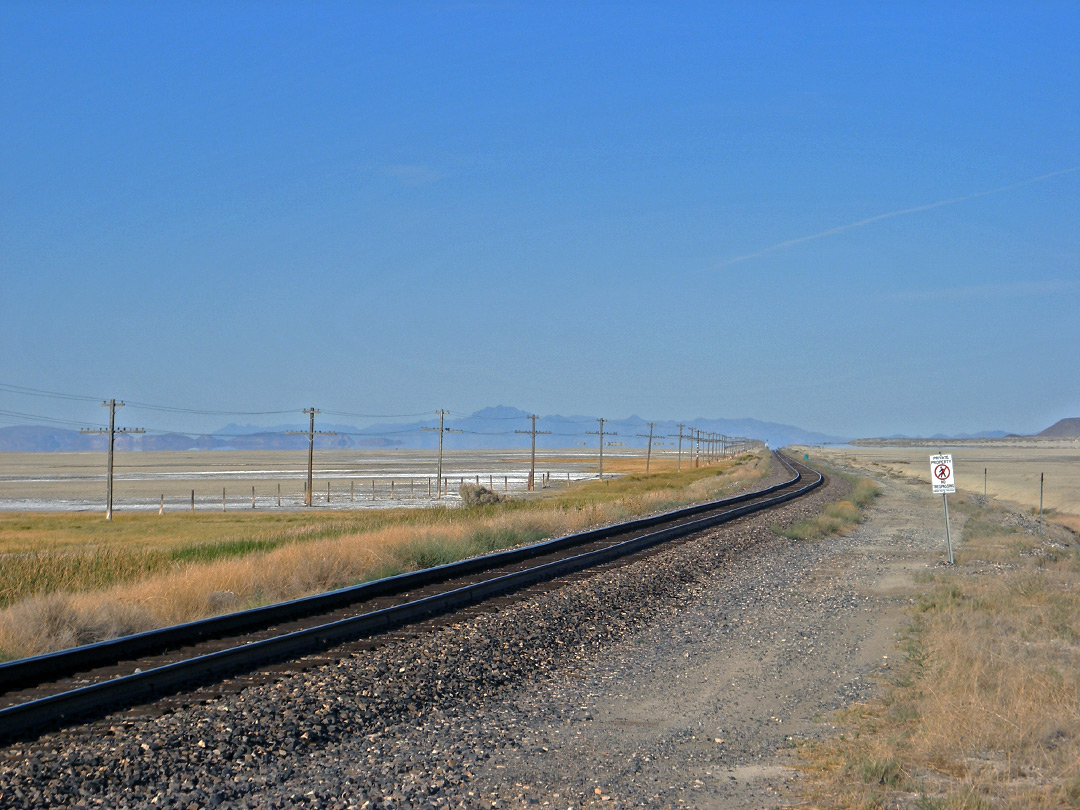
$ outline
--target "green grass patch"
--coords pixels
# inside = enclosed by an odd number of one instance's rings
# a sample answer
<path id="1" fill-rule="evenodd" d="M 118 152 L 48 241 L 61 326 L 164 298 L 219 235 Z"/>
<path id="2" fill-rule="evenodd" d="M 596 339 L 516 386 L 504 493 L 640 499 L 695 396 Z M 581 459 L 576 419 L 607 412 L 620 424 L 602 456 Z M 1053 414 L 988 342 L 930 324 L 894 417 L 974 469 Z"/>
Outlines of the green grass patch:
<path id="1" fill-rule="evenodd" d="M 854 481 L 851 494 L 847 498 L 825 505 L 821 513 L 783 528 L 773 528 L 780 534 L 790 539 L 801 540 L 816 540 L 850 531 L 862 521 L 865 508 L 880 494 L 880 489 L 871 479 L 861 478 Z"/>

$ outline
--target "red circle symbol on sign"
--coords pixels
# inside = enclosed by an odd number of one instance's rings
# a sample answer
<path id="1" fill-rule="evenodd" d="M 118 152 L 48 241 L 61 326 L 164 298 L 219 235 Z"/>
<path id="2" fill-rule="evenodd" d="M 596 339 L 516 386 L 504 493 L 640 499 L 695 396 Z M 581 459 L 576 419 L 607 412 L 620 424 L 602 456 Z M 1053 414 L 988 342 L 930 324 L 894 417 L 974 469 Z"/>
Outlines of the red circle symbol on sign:
<path id="1" fill-rule="evenodd" d="M 949 466 L 944 464 L 940 464 L 935 469 L 935 476 L 942 481 L 947 480 L 950 476 L 951 472 Z"/>

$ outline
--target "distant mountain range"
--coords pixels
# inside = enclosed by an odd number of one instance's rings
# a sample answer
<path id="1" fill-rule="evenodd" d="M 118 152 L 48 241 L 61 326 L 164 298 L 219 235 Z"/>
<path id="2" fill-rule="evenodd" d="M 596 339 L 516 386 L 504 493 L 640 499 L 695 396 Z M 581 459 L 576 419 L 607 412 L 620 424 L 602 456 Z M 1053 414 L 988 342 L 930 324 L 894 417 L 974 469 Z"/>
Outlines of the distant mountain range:
<path id="1" fill-rule="evenodd" d="M 273 426 L 259 426 L 230 424 L 210 434 L 194 435 L 177 433 L 117 434 L 116 449 L 127 451 L 256 450 L 298 450 L 307 449 L 306 422 Z M 517 449 L 529 447 L 530 413 L 513 407 L 498 406 L 479 410 L 469 416 L 445 418 L 444 448 L 449 449 Z M 383 423 L 360 428 L 345 424 L 316 424 L 316 449 L 433 449 L 438 447 L 438 417 L 407 423 Z M 809 431 L 793 426 L 751 419 L 720 419 L 698 418 L 681 423 L 685 436 L 693 430 L 765 441 L 772 447 L 845 443 L 851 439 Z M 84 434 L 74 430 L 31 425 L 0 428 L 0 452 L 53 452 L 106 451 L 107 437 L 101 434 Z M 597 446 L 599 423 L 595 417 L 550 415 L 536 418 L 538 449 Z M 604 421 L 605 446 L 643 448 L 648 444 L 649 422 L 639 417 L 632 416 Z M 680 423 L 668 420 L 653 423 L 654 448 L 675 448 Z M 1080 418 L 1063 419 L 1036 436 L 1063 438 L 1080 437 Z M 948 436 L 940 434 L 921 438 L 938 439 L 1000 438 L 1012 435 L 1001 430 Z M 884 439 L 908 440 L 916 437 L 890 436 Z"/>
<path id="2" fill-rule="evenodd" d="M 123 451 L 202 450 L 295 450 L 308 448 L 306 434 L 309 425 L 299 423 L 273 426 L 228 425 L 210 434 L 116 434 L 116 448 Z M 528 448 L 531 438 L 529 413 L 510 406 L 487 407 L 468 416 L 445 419 L 443 440 L 445 449 L 501 449 Z M 374 448 L 435 449 L 439 444 L 438 417 L 409 423 L 379 424 L 360 428 L 349 425 L 316 423 L 315 448 L 320 449 Z M 766 441 L 773 447 L 795 444 L 843 443 L 847 439 L 809 431 L 793 426 L 750 419 L 720 419 L 698 418 L 681 423 L 686 436 L 693 430 Z M 107 449 L 107 436 L 42 426 L 0 427 L 0 452 L 53 452 L 102 451 Z M 550 415 L 536 418 L 537 447 L 547 449 L 597 445 L 599 422 L 595 417 Z M 621 419 L 604 420 L 605 446 L 643 448 L 648 444 L 649 422 L 635 415 Z M 668 420 L 653 423 L 653 446 L 673 448 L 678 444 L 679 422 Z"/>
<path id="3" fill-rule="evenodd" d="M 988 438 L 1002 438 L 1014 435 L 1004 431 L 985 431 L 976 433 L 966 433 L 950 435 L 938 433 L 931 436 L 911 436 L 900 434 L 896 434 L 884 437 L 883 439 L 923 440 L 927 439 L 942 440 L 958 440 Z"/>

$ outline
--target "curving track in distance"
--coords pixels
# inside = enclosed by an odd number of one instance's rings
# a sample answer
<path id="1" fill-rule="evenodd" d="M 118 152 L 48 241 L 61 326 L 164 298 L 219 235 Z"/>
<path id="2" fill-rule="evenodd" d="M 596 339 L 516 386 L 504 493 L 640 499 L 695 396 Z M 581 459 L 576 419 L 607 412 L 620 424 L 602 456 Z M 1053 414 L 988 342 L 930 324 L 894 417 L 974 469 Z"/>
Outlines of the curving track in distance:
<path id="1" fill-rule="evenodd" d="M 466 560 L 304 598 L 34 657 L 0 664 L 0 740 L 15 740 L 210 683 L 272 663 L 290 660 L 339 645 L 392 632 L 413 624 L 643 551 L 751 513 L 777 506 L 812 491 L 824 481 L 818 472 L 779 454 L 774 455 L 791 474 L 784 482 L 757 491 Z"/>

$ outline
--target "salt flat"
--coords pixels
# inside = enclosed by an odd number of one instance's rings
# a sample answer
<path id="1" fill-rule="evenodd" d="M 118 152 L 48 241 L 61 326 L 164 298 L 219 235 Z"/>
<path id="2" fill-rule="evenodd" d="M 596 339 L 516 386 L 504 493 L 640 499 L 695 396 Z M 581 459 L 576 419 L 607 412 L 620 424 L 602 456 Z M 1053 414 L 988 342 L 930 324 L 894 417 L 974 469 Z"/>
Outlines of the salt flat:
<path id="1" fill-rule="evenodd" d="M 256 508 L 278 508 L 278 490 L 281 494 L 281 508 L 301 508 L 307 472 L 307 451 L 197 451 L 189 452 L 117 452 L 114 464 L 114 504 L 116 509 L 157 510 L 164 498 L 166 511 L 190 509 L 193 489 L 197 509 L 221 509 L 223 488 L 228 509 L 251 508 L 254 487 Z M 332 508 L 368 508 L 372 506 L 423 506 L 432 504 L 439 457 L 434 450 L 317 450 L 314 457 L 313 488 L 316 506 L 327 506 L 327 486 Z M 105 453 L 0 453 L 0 509 L 38 511 L 103 509 L 107 462 Z M 499 491 L 525 491 L 531 462 L 528 450 L 445 451 L 442 474 L 447 481 L 447 496 L 454 501 L 460 480 L 488 485 Z M 597 454 L 582 449 L 545 451 L 537 456 L 537 487 L 548 473 L 552 485 L 596 476 Z M 620 453 L 606 448 L 605 458 L 619 459 Z"/>

